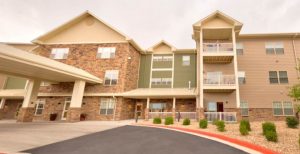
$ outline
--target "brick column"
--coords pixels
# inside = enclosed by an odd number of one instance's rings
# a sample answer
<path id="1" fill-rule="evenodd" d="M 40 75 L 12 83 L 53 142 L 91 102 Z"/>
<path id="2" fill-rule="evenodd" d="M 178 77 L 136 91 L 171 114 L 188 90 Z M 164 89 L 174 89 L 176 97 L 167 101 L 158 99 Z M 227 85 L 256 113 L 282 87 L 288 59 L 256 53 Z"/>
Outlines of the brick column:
<path id="1" fill-rule="evenodd" d="M 68 112 L 67 113 L 67 122 L 79 122 L 80 120 L 81 108 L 69 108 Z"/>
<path id="2" fill-rule="evenodd" d="M 147 98 L 147 103 L 145 111 L 145 120 L 148 121 L 149 119 L 149 110 L 150 102 L 150 98 Z"/>
<path id="3" fill-rule="evenodd" d="M 41 83 L 40 80 L 34 79 L 29 79 L 27 83 L 26 90 L 26 94 L 25 94 L 22 106 L 20 109 L 19 114 L 18 112 L 17 122 L 32 122 L 34 114 L 35 100 L 36 102 L 38 91 L 39 91 L 40 83 Z"/>

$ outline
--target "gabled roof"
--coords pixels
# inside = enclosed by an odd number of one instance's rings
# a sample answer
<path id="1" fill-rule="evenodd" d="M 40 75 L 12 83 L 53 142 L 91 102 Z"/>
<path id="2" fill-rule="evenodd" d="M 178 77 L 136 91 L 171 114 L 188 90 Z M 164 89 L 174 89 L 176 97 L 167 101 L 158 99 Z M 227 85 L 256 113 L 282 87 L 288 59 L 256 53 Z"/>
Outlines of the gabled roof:
<path id="1" fill-rule="evenodd" d="M 176 51 L 177 49 L 172 45 L 164 40 L 161 40 L 161 41 L 157 43 L 151 47 L 147 49 L 147 51 L 152 52 L 153 52 L 153 50 L 161 45 L 165 45 L 171 48 L 171 51 Z"/>
<path id="2" fill-rule="evenodd" d="M 243 24 L 237 20 L 229 16 L 218 10 L 216 11 L 204 18 L 194 24 L 193 25 L 194 28 L 199 27 L 201 27 L 202 23 L 204 23 L 213 19 L 217 17 L 218 17 L 233 25 L 233 26 L 242 27 Z"/>
<path id="3" fill-rule="evenodd" d="M 77 23 L 83 19 L 88 16 L 92 16 L 93 17 L 103 24 L 111 29 L 123 37 L 124 37 L 124 41 L 125 40 L 132 44 L 135 48 L 141 52 L 143 52 L 143 49 L 132 39 L 128 36 L 124 34 L 112 26 L 102 20 L 93 14 L 89 11 L 86 11 L 81 14 L 61 25 L 40 36 L 33 40 L 31 41 L 34 43 L 39 44 L 43 44 L 43 40 L 44 40 L 53 36 L 54 36 L 59 33 Z"/>

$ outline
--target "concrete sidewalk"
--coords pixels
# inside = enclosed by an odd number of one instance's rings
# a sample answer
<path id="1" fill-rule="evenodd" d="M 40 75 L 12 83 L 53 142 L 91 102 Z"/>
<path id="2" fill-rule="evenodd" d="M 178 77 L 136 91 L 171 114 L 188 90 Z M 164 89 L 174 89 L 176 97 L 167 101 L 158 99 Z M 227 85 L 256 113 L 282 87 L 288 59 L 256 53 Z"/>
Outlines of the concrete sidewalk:
<path id="1" fill-rule="evenodd" d="M 17 123 L 13 120 L 0 120 L 0 152 L 10 153 L 14 153 L 28 149 L 30 149 L 41 146 L 81 136 L 97 132 L 123 126 L 134 122 L 132 120 L 124 121 L 90 121 L 74 123 L 54 122 L 43 122 L 21 123 Z"/>

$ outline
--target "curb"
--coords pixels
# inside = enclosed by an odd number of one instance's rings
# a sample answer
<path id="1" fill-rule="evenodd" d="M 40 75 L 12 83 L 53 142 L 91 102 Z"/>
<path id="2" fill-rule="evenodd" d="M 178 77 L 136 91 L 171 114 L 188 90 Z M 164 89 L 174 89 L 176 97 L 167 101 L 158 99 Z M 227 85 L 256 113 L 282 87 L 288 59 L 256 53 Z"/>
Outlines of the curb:
<path id="1" fill-rule="evenodd" d="M 177 131 L 194 135 L 202 137 L 219 142 L 220 142 L 244 151 L 249 153 L 253 153 L 272 154 L 279 154 L 279 153 L 261 146 L 253 144 L 249 142 L 240 140 L 222 135 L 217 134 L 203 131 L 194 129 L 185 128 L 170 126 L 165 126 L 151 125 L 143 124 L 139 124 L 133 126 L 137 126 L 152 127 L 157 128 L 168 129 L 170 130 Z"/>

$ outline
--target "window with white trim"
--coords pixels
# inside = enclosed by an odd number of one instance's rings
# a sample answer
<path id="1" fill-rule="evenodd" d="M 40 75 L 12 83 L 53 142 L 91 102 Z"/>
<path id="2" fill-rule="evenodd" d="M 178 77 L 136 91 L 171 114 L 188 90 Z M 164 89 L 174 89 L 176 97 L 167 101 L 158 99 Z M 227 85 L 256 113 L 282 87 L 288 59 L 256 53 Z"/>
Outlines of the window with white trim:
<path id="1" fill-rule="evenodd" d="M 35 114 L 36 115 L 42 115 L 44 109 L 45 103 L 45 99 L 37 99 L 36 103 Z"/>
<path id="2" fill-rule="evenodd" d="M 151 80 L 151 84 L 154 85 L 171 85 L 172 83 L 172 78 L 152 78 Z"/>
<path id="3" fill-rule="evenodd" d="M 114 113 L 115 103 L 115 99 L 113 98 L 101 98 L 100 103 L 100 114 L 103 115 L 110 115 Z"/>
<path id="4" fill-rule="evenodd" d="M 151 80 L 151 84 L 154 85 L 160 85 L 161 83 L 161 78 L 152 78 Z"/>
<path id="5" fill-rule="evenodd" d="M 270 55 L 277 54 L 275 55 L 280 55 L 284 54 L 284 47 L 283 42 L 267 42 L 266 44 L 265 42 L 266 54 Z"/>
<path id="6" fill-rule="evenodd" d="M 107 70 L 105 73 L 105 78 L 104 85 L 116 85 L 118 81 L 118 77 L 119 71 L 117 70 Z"/>
<path id="7" fill-rule="evenodd" d="M 97 58 L 106 59 L 114 58 L 115 57 L 116 47 L 99 47 L 98 50 L 97 54 Z"/>
<path id="8" fill-rule="evenodd" d="M 153 60 L 154 62 L 163 61 L 172 61 L 173 60 L 173 56 L 165 55 L 164 56 L 160 55 L 153 55 Z"/>
<path id="9" fill-rule="evenodd" d="M 183 55 L 182 58 L 182 65 L 185 66 L 190 66 L 190 56 L 187 55 Z"/>
<path id="10" fill-rule="evenodd" d="M 217 110 L 217 103 L 215 102 L 208 102 L 208 111 L 211 112 L 216 112 Z"/>
<path id="11" fill-rule="evenodd" d="M 293 107 L 293 106 L 292 102 L 288 101 L 282 101 L 284 102 L 278 101 L 274 101 L 273 104 L 273 114 L 276 116 L 280 116 L 284 115 L 286 116 L 290 116 L 294 114 Z"/>
<path id="12" fill-rule="evenodd" d="M 69 52 L 69 48 L 52 48 L 52 49 L 51 53 L 50 58 L 55 59 L 67 59 L 68 54 Z"/>
<path id="13" fill-rule="evenodd" d="M 172 61 L 173 60 L 173 56 L 163 56 L 163 61 Z"/>
<path id="14" fill-rule="evenodd" d="M 276 84 L 281 83 L 279 84 L 284 84 L 288 83 L 288 78 L 287 71 L 269 71 L 269 80 L 271 84 Z"/>
<path id="15" fill-rule="evenodd" d="M 240 102 L 241 116 L 249 116 L 249 110 L 248 103 L 249 102 L 243 101 Z"/>
<path id="16" fill-rule="evenodd" d="M 237 43 L 236 45 L 236 49 L 237 55 L 243 55 L 243 44 L 241 43 Z"/>
<path id="17" fill-rule="evenodd" d="M 163 59 L 163 57 L 161 56 L 153 56 L 153 61 L 162 61 Z"/>
<path id="18" fill-rule="evenodd" d="M 243 71 L 239 71 L 238 74 L 238 80 L 239 84 L 245 84 L 246 83 L 245 72 Z"/>

